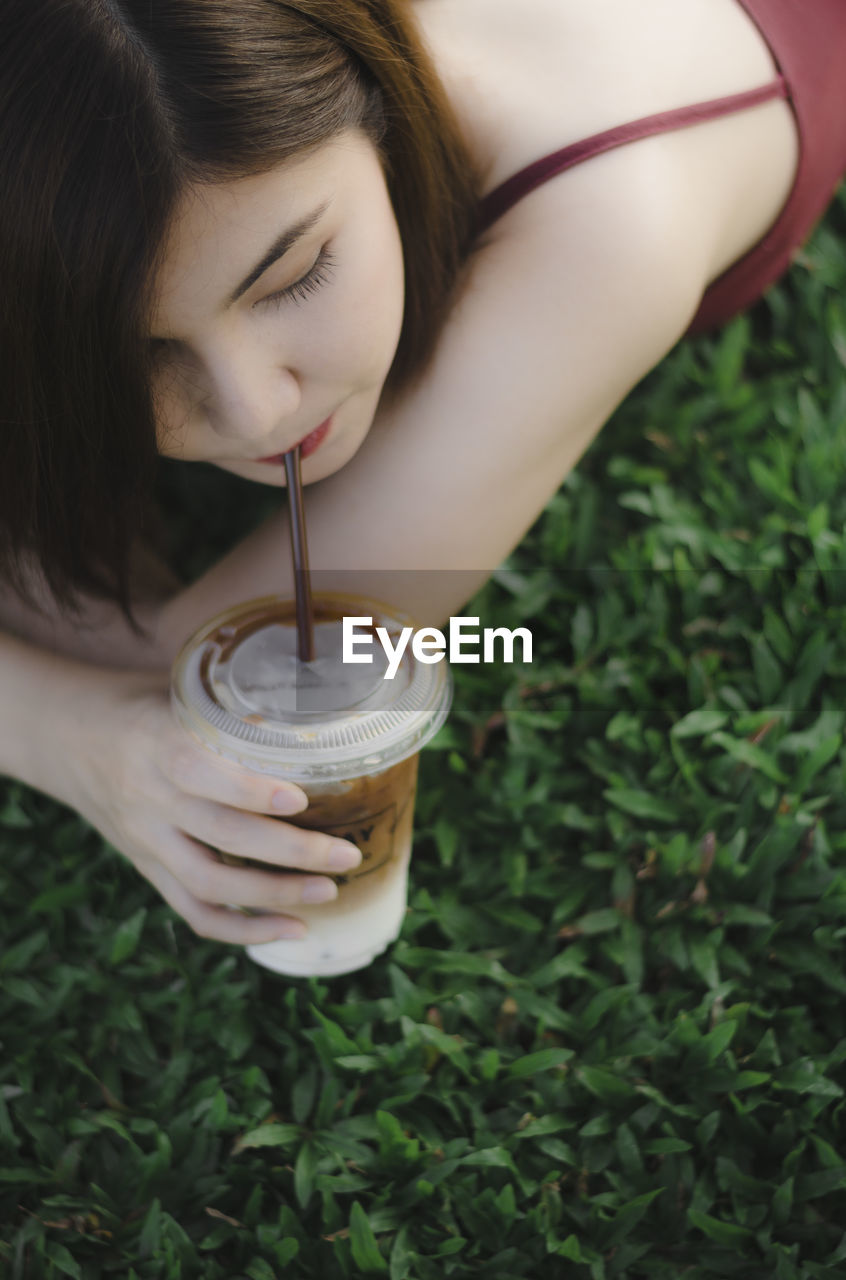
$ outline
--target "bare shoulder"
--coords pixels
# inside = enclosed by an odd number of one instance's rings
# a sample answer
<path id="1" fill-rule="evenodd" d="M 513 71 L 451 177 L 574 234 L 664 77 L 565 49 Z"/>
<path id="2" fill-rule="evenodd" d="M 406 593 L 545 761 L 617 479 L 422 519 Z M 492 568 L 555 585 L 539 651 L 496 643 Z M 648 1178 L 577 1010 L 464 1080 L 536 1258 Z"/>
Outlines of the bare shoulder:
<path id="1" fill-rule="evenodd" d="M 489 191 L 524 166 L 571 143 L 629 121 L 761 86 L 774 78 L 777 69 L 763 37 L 737 0 L 638 0 L 520 0 L 417 0 L 413 8 Z M 796 129 L 789 104 L 779 99 L 746 111 L 668 133 L 658 149 L 643 140 L 578 168 L 599 169 L 601 182 L 616 183 L 621 208 L 648 204 L 638 189 L 652 180 L 657 156 L 671 159 L 677 175 L 664 174 L 682 237 L 686 225 L 708 238 L 711 254 L 708 279 L 713 279 L 757 242 L 774 222 L 793 184 L 798 156 Z M 575 169 L 560 180 L 578 187 L 582 179 Z M 527 199 L 534 204 L 541 200 L 539 192 Z"/>
<path id="2" fill-rule="evenodd" d="M 671 149 L 659 136 L 638 148 L 611 154 L 551 181 L 514 207 L 481 239 L 442 348 L 442 360 L 450 365 L 454 379 L 476 377 L 479 386 L 497 382 L 496 403 L 513 405 L 515 395 L 533 407 L 525 426 L 541 437 L 565 428 L 595 430 L 631 388 L 669 351 L 688 327 L 707 284 L 711 251 L 707 231 L 686 199 Z"/>
<path id="3" fill-rule="evenodd" d="M 415 0 L 411 10 L 476 156 L 487 169 L 492 187 L 535 158 L 598 132 L 644 116 L 755 87 L 775 75 L 775 65 L 761 34 L 736 0 L 640 0 L 635 6 L 628 0 L 446 0 Z"/>

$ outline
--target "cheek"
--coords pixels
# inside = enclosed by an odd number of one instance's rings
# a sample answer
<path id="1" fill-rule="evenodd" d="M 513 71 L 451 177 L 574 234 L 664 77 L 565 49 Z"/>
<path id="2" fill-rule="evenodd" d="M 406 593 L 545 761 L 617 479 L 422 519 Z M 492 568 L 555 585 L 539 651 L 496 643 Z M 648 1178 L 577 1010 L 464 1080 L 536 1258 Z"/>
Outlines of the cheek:
<path id="1" fill-rule="evenodd" d="M 385 228 L 385 236 L 378 252 L 374 257 L 358 297 L 357 322 L 361 327 L 362 336 L 368 333 L 375 357 L 379 359 L 382 366 L 390 365 L 398 342 L 404 313 L 404 266 L 396 228 L 392 225 Z"/>
<path id="2" fill-rule="evenodd" d="M 320 323 L 315 324 L 309 350 L 311 367 L 323 375 L 353 380 L 367 386 L 375 379 L 383 378 L 392 361 L 401 326 L 403 310 L 403 278 L 380 263 L 377 268 L 363 271 L 334 299 L 332 309 L 323 314 Z"/>
<path id="3" fill-rule="evenodd" d="M 349 246 L 350 275 L 345 275 L 343 298 L 339 298 L 339 307 L 348 355 L 360 362 L 365 359 L 373 369 L 383 375 L 392 362 L 401 329 L 404 310 L 404 266 L 398 228 L 389 202 L 386 197 L 357 230 L 355 239 Z"/>
<path id="4" fill-rule="evenodd" d="M 401 324 L 404 311 L 405 295 L 405 273 L 402 247 L 398 229 L 392 213 L 385 229 L 384 246 L 381 261 L 381 281 L 379 286 L 383 291 L 386 302 L 386 312 L 391 323 L 398 329 Z"/>

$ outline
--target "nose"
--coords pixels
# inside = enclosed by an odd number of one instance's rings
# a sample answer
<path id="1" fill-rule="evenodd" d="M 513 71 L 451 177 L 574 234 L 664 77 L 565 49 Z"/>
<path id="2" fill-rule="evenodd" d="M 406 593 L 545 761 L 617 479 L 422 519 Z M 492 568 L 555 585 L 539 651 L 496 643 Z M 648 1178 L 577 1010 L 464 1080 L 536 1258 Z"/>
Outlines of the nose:
<path id="1" fill-rule="evenodd" d="M 260 364 L 244 361 L 230 361 L 212 371 L 212 393 L 206 403 L 206 413 L 213 432 L 222 438 L 259 443 L 266 440 L 276 446 L 284 443 L 277 438 L 284 430 L 285 421 L 298 411 L 302 397 L 299 379 L 293 370 L 269 362 Z"/>

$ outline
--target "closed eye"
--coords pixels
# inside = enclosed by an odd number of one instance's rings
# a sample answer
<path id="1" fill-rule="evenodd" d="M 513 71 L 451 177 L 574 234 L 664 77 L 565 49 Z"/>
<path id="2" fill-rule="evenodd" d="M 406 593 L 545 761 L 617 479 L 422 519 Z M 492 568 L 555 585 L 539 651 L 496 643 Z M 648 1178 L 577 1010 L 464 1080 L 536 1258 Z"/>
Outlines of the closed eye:
<path id="1" fill-rule="evenodd" d="M 280 306 L 287 301 L 301 302 L 305 301 L 331 279 L 335 260 L 334 256 L 328 247 L 324 246 L 312 266 L 306 274 L 292 284 L 261 299 L 259 305 L 267 303 L 276 306 Z"/>

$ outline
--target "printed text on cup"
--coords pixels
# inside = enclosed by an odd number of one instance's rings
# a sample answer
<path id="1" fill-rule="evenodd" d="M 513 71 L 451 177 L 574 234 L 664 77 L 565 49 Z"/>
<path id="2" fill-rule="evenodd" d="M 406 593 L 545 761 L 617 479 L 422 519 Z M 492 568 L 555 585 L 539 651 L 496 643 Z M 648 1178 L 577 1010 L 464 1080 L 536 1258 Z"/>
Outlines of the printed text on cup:
<path id="1" fill-rule="evenodd" d="M 342 662 L 347 663 L 373 663 L 374 631 L 388 660 L 384 678 L 393 680 L 410 641 L 414 658 L 421 663 L 434 664 L 448 657 L 450 663 L 470 664 L 514 661 L 515 640 L 519 639 L 521 646 L 520 662 L 532 663 L 532 634 L 527 628 L 485 628 L 479 633 L 479 617 L 450 617 L 449 640 L 441 630 L 431 627 L 423 627 L 415 630 L 409 625 L 394 633 L 396 643 L 387 629 L 381 626 L 373 627 L 373 618 L 368 616 L 344 616 L 342 623 Z M 481 641 L 482 657 L 478 652 Z"/>

